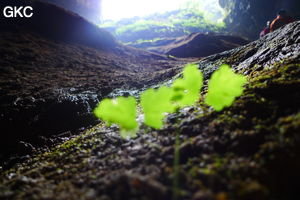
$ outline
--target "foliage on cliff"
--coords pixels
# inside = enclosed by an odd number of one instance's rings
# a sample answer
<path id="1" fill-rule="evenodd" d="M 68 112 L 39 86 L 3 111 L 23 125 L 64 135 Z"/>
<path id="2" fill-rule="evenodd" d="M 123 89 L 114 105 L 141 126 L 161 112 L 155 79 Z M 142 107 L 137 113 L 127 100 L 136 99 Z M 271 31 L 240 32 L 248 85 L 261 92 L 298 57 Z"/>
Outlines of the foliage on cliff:
<path id="1" fill-rule="evenodd" d="M 216 6 L 211 5 L 209 9 L 211 10 L 210 14 L 207 14 L 204 9 L 203 3 L 200 1 L 188 1 L 185 5 L 177 10 L 162 13 L 158 13 L 150 15 L 146 17 L 136 17 L 127 19 L 123 19 L 119 21 L 108 21 L 100 26 L 107 29 L 113 33 L 117 38 L 124 42 L 135 42 L 143 40 L 154 40 L 158 38 L 167 37 L 176 37 L 180 36 L 194 32 L 205 32 L 212 31 L 216 32 L 220 31 L 224 28 L 224 24 L 222 21 L 222 17 L 223 15 L 220 9 Z"/>

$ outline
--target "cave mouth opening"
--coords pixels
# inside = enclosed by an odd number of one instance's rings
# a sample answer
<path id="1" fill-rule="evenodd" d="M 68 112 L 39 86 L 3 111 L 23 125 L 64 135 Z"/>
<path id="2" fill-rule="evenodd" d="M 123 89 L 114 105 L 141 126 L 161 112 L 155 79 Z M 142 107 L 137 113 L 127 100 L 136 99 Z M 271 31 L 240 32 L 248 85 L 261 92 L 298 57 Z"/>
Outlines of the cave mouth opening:
<path id="1" fill-rule="evenodd" d="M 177 10 L 184 7 L 191 6 L 189 7 L 195 6 L 199 11 L 203 13 L 206 19 L 214 21 L 221 21 L 224 17 L 225 13 L 219 4 L 219 0 L 125 0 L 127 1 L 121 0 L 102 0 L 102 20 L 106 21 L 107 20 L 111 20 L 115 21 L 120 20 L 127 18 L 140 17 L 145 17 L 155 13 L 164 13 L 164 12 Z"/>
<path id="2" fill-rule="evenodd" d="M 165 38 L 173 38 L 178 37 L 192 33 L 199 32 L 205 33 L 210 32 L 219 33 L 223 31 L 225 27 L 223 20 L 225 15 L 225 12 L 219 4 L 219 0 L 137 0 L 102 0 L 102 22 L 100 26 L 107 29 L 109 31 L 120 41 L 129 45 L 139 43 L 160 41 Z"/>

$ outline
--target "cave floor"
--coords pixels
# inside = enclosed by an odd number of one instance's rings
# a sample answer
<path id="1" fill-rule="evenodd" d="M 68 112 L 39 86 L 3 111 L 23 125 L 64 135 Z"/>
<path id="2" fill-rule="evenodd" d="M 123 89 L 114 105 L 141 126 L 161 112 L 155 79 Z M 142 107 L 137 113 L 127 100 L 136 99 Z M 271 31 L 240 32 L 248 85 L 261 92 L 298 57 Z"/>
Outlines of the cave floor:
<path id="1" fill-rule="evenodd" d="M 23 160 L 0 170 L 0 199 L 55 199 L 62 200 L 83 199 L 120 200 L 128 199 L 161 200 L 172 199 L 172 185 L 174 178 L 173 166 L 175 134 L 180 133 L 180 147 L 179 186 L 176 192 L 181 199 L 204 200 L 227 200 L 231 199 L 248 200 L 263 200 L 267 199 L 284 200 L 295 199 L 299 197 L 297 184 L 300 177 L 300 92 L 300 59 L 299 49 L 300 23 L 296 22 L 277 32 L 244 47 L 212 56 L 200 61 L 199 67 L 203 70 L 206 77 L 221 64 L 226 63 L 231 64 L 236 72 L 248 75 L 248 83 L 242 96 L 237 99 L 233 105 L 217 113 L 199 101 L 196 106 L 184 109 L 167 117 L 165 127 L 160 131 L 141 126 L 136 139 L 121 140 L 117 126 L 106 127 L 101 123 L 83 130 L 77 135 L 63 134 L 59 145 L 55 145 L 47 149 L 35 149 Z M 11 118 L 17 120 L 13 123 L 18 125 L 25 119 L 36 119 L 39 123 L 44 118 L 34 112 L 42 112 L 41 108 L 48 104 L 41 103 L 39 109 L 33 112 L 37 102 L 60 102 L 61 95 L 56 93 L 57 89 L 63 88 L 80 92 L 84 90 L 94 91 L 93 95 L 99 95 L 93 100 L 98 100 L 110 94 L 113 90 L 122 86 L 123 90 L 134 88 L 138 90 L 168 81 L 179 72 L 186 61 L 148 53 L 122 46 L 110 53 L 75 45 L 62 44 L 44 39 L 32 34 L 15 36 L 1 32 L 1 38 L 13 37 L 9 40 L 1 40 L 0 51 L 4 56 L 1 60 L 1 100 L 2 121 Z M 5 137 L 14 140 L 13 133 L 27 133 L 25 125 L 5 133 Z M 17 96 L 22 97 L 13 104 L 8 104 Z M 58 114 L 50 120 L 45 120 L 49 125 L 54 118 L 60 119 Z M 1 140 L 1 148 L 5 147 L 7 141 Z M 33 136 L 42 130 L 32 130 Z M 54 130 L 64 131 L 56 126 Z M 69 119 L 64 118 L 63 125 Z M 20 56 L 19 61 L 13 58 Z M 82 105 L 90 101 L 83 101 Z M 80 101 L 75 102 L 81 105 Z"/>
<path id="2" fill-rule="evenodd" d="M 180 132 L 180 162 L 179 185 L 178 193 L 181 199 L 292 199 L 297 192 L 296 184 L 299 176 L 300 159 L 299 136 L 300 130 L 299 93 L 300 79 L 300 64 L 290 60 L 288 63 L 278 64 L 271 69 L 249 75 L 249 80 L 244 93 L 232 106 L 219 113 L 213 111 L 200 102 L 197 106 L 185 109 L 175 114 L 169 115 L 164 129 L 157 131 L 142 126 L 139 131 L 139 136 L 135 139 L 124 140 L 120 138 L 117 127 L 106 128 L 102 123 L 84 131 L 80 135 L 61 144 L 44 153 L 38 153 L 21 164 L 1 173 L 0 182 L 0 198 L 5 199 L 171 199 L 172 193 L 174 142 L 176 130 Z"/>

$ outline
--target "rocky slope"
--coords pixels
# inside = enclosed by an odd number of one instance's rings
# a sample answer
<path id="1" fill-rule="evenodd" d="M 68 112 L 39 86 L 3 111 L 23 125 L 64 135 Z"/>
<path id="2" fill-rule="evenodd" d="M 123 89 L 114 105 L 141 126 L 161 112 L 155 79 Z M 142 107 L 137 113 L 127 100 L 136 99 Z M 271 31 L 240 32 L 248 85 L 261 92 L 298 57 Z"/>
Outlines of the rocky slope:
<path id="1" fill-rule="evenodd" d="M 104 30 L 99 28 L 80 17 L 55 6 L 36 1 L 15 1 L 11 0 L 9 5 L 32 5 L 34 9 L 34 17 L 29 19 L 8 19 L 0 18 L 0 114 L 0 124 L 4 131 L 0 143 L 0 162 L 5 158 L 7 153 L 18 152 L 25 155 L 35 149 L 29 142 L 34 145 L 52 144 L 53 141 L 40 136 L 57 135 L 63 133 L 69 135 L 80 128 L 95 124 L 97 120 L 93 117 L 92 110 L 98 101 L 116 89 L 122 90 L 145 87 L 173 76 L 184 62 L 172 59 L 159 55 L 135 49 L 118 44 L 112 36 Z M 0 7 L 7 5 L 7 1 L 0 1 Z"/>
<path id="2" fill-rule="evenodd" d="M 220 200 L 234 199 L 247 200 L 254 199 L 258 200 L 269 199 L 282 200 L 297 199 L 299 195 L 297 185 L 300 175 L 300 142 L 300 109 L 300 78 L 300 22 L 295 22 L 257 41 L 236 49 L 202 59 L 199 63 L 200 68 L 204 71 L 206 79 L 221 63 L 230 63 L 237 72 L 247 75 L 249 82 L 246 86 L 244 94 L 230 107 L 221 112 L 216 112 L 200 103 L 196 106 L 169 116 L 165 128 L 158 131 L 141 127 L 138 138 L 129 140 L 121 140 L 116 127 L 106 128 L 101 124 L 83 132 L 78 136 L 46 152 L 37 152 L 35 156 L 9 170 L 2 170 L 0 178 L 0 199 L 84 199 L 119 200 L 130 199 L 171 199 L 173 174 L 172 168 L 175 136 L 176 131 L 180 131 L 180 170 L 179 193 L 180 199 L 203 200 L 201 199 Z M 120 64 L 110 72 L 115 75 L 115 69 L 124 70 L 124 82 L 131 86 L 130 79 L 136 79 L 139 73 L 131 71 Z M 149 77 L 153 72 L 150 67 L 144 68 L 133 67 L 132 70 L 143 71 L 142 75 L 150 82 L 158 80 L 154 77 Z M 170 70 L 167 60 L 157 62 L 166 62 L 164 71 L 160 71 L 161 76 L 169 76 Z M 137 56 L 126 56 L 131 63 Z M 92 49 L 93 57 L 99 53 Z M 96 87 L 90 81 L 88 87 Z M 73 49 L 83 47 L 68 46 Z M 109 83 L 114 80 L 109 76 Z M 81 54 L 77 53 L 77 61 Z M 80 70 L 80 75 L 85 73 Z"/>

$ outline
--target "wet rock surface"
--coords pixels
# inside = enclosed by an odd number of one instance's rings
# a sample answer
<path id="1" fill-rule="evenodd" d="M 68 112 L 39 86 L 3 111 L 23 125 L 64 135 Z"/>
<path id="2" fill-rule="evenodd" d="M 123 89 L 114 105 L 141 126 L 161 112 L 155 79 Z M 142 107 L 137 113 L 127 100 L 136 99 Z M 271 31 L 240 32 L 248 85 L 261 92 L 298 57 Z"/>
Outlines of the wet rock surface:
<path id="1" fill-rule="evenodd" d="M 219 65 L 226 63 L 230 65 L 237 70 L 243 72 L 243 74 L 248 75 L 253 72 L 258 71 L 264 70 L 269 68 L 276 63 L 281 62 L 284 60 L 289 59 L 299 60 L 300 56 L 300 51 L 299 53 L 300 46 L 299 42 L 300 32 L 299 28 L 300 24 L 300 21 L 289 24 L 272 33 L 268 34 L 262 38 L 251 43 L 233 50 L 210 56 L 206 58 L 199 62 L 200 69 L 204 71 L 207 78 Z"/>
<path id="2" fill-rule="evenodd" d="M 245 46 L 200 60 L 199 65 L 207 78 L 220 64 L 227 63 L 232 65 L 237 72 L 247 75 L 248 81 L 243 95 L 230 107 L 220 112 L 215 112 L 200 101 L 195 107 L 188 108 L 168 116 L 164 130 L 155 130 L 141 126 L 136 139 L 124 140 L 120 138 L 118 130 L 115 126 L 107 128 L 102 123 L 81 132 L 77 137 L 66 132 L 60 137 L 63 143 L 49 149 L 40 149 L 21 141 L 18 146 L 25 152 L 34 152 L 34 156 L 23 156 L 16 165 L 3 166 L 0 175 L 0 199 L 99 199 L 103 200 L 146 199 L 172 199 L 174 147 L 176 131 L 180 134 L 179 199 L 205 199 L 224 200 L 235 199 L 246 200 L 258 199 L 293 200 L 299 198 L 298 183 L 300 175 L 300 136 L 300 81 L 299 44 L 300 23 L 296 22 L 261 39 Z M 48 62 L 57 60 L 60 48 L 68 59 L 60 60 L 59 64 L 73 60 L 81 62 L 69 68 L 56 68 L 55 73 L 50 66 L 58 66 L 45 63 L 27 64 L 10 73 L 18 64 L 11 65 L 0 82 L 5 94 L 24 92 L 30 93 L 30 87 L 23 87 L 29 84 L 33 77 L 42 84 L 50 84 L 49 91 L 61 89 L 64 98 L 69 98 L 69 94 L 84 94 L 88 91 L 98 91 L 101 96 L 110 92 L 112 88 L 118 88 L 122 86 L 139 88 L 136 84 L 141 83 L 141 87 L 155 84 L 176 74 L 179 67 L 169 67 L 182 62 L 122 46 L 109 52 L 69 44 L 51 43 L 42 47 L 40 51 L 51 52 Z M 68 69 L 63 77 L 78 77 L 74 79 L 56 79 L 58 69 L 62 71 Z M 101 64 L 95 69 L 91 59 L 99 56 L 98 62 L 108 62 L 113 64 Z M 43 66 L 32 71 L 41 71 L 34 76 L 27 66 Z M 11 80 L 12 84 L 18 78 L 21 82 L 12 86 L 2 80 Z M 9 63 L 13 60 L 8 56 L 0 62 Z M 53 75 L 52 79 L 45 78 L 45 74 Z M 90 53 L 91 57 L 85 58 L 84 53 Z M 22 79 L 26 74 L 31 74 L 26 80 Z M 92 70 L 92 74 L 81 68 Z M 23 75 L 21 69 L 28 69 Z M 2 52 L 10 48 L 0 48 Z M 107 91 L 101 88 L 106 84 Z"/>

